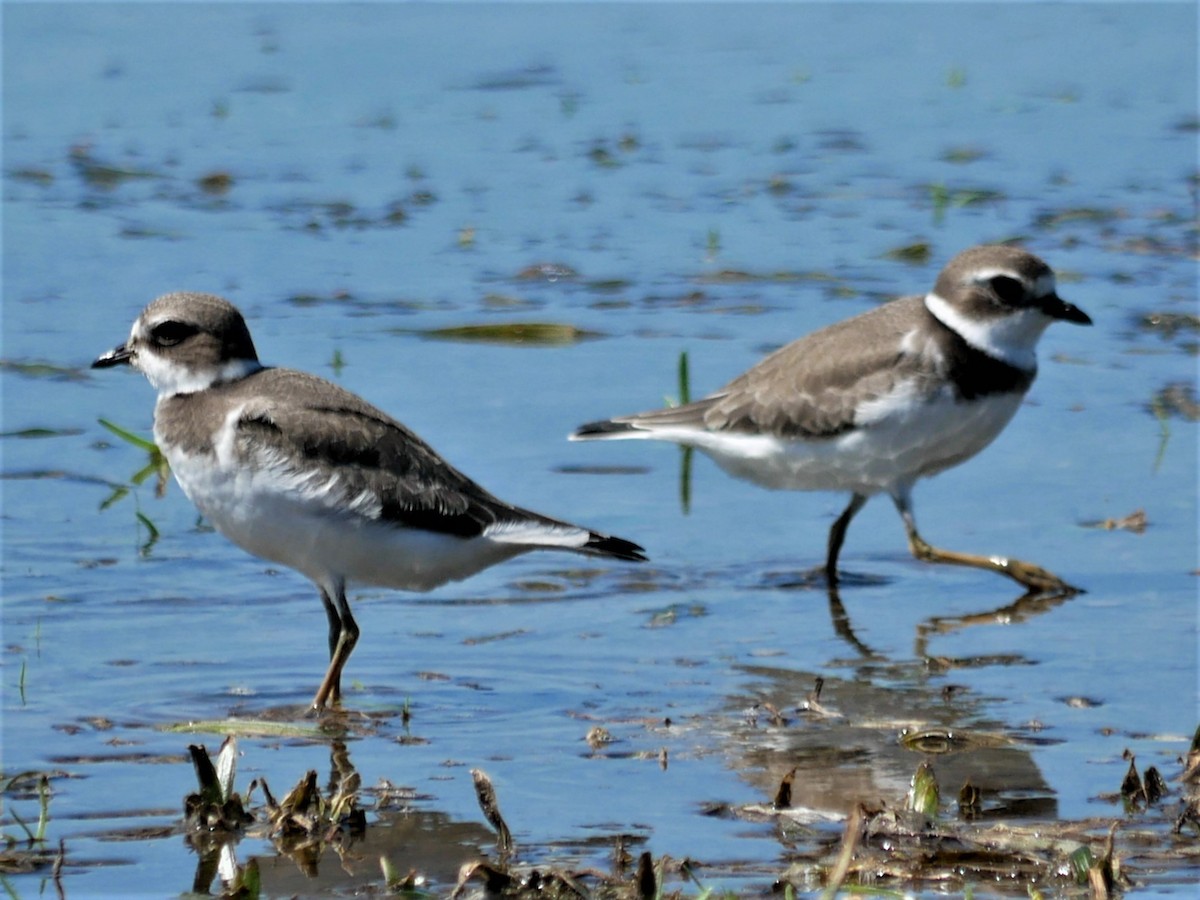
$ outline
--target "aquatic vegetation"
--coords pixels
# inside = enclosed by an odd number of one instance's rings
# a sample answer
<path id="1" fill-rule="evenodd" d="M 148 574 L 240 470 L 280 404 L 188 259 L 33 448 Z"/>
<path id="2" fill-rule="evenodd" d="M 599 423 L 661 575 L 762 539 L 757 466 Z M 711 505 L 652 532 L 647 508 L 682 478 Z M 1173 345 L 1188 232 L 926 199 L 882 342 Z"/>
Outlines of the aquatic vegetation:
<path id="1" fill-rule="evenodd" d="M 11 893 L 5 875 L 51 870 L 51 877 L 62 896 L 60 877 L 66 850 L 61 840 L 53 847 L 48 840 L 48 830 L 50 822 L 51 777 L 60 777 L 61 772 L 31 771 L 0 777 L 0 796 L 6 798 L 6 817 L 19 828 L 23 836 L 13 833 L 7 828 L 0 833 L 0 883 Z M 37 820 L 32 829 L 14 807 L 14 801 L 28 801 L 37 800 Z"/>
<path id="2" fill-rule="evenodd" d="M 890 249 L 884 254 L 885 258 L 908 264 L 923 265 L 930 261 L 933 252 L 932 247 L 928 242 L 920 241 Z"/>
<path id="3" fill-rule="evenodd" d="M 577 280 L 581 274 L 573 267 L 567 264 L 551 262 L 543 262 L 529 265 L 519 270 L 513 277 L 518 281 L 543 281 L 547 282 L 570 281 Z"/>
<path id="4" fill-rule="evenodd" d="M 579 328 L 570 324 L 537 322 L 507 322 L 503 323 L 450 326 L 419 331 L 421 335 L 429 339 L 519 345 L 552 346 L 563 346 L 601 337 L 599 333 Z"/>
<path id="5" fill-rule="evenodd" d="M 230 191 L 235 183 L 233 176 L 228 171 L 214 171 L 197 179 L 197 185 L 204 193 L 216 196 L 224 195 Z"/>
<path id="6" fill-rule="evenodd" d="M 0 371 L 9 371 L 26 378 L 68 381 L 81 381 L 86 379 L 87 375 L 83 370 L 46 361 L 28 360 L 0 359 Z"/>
<path id="7" fill-rule="evenodd" d="M 1195 13 L 1184 5 L 1040 5 L 982 22 L 969 5 L 693 7 L 472 8 L 471 16 L 383 4 L 365 14 L 317 6 L 151 5 L 134 16 L 109 3 L 72 9 L 69 23 L 44 3 L 6 8 L 6 65 L 25 89 L 7 96 L 5 188 L 12 213 L 4 314 L 4 772 L 0 780 L 0 896 L 122 895 L 131 881 L 158 895 L 478 897 L 640 899 L 767 895 L 1050 897 L 1193 893 L 1200 842 L 1200 750 L 1186 751 L 1194 717 L 1196 352 L 1196 162 L 1193 57 Z M 516 454 L 538 454 L 534 482 L 552 498 L 602 505 L 655 547 L 655 566 L 611 576 L 549 564 L 416 599 L 361 598 L 406 650 L 383 646 L 330 732 L 303 718 L 283 685 L 296 585 L 224 550 L 206 535 L 175 534 L 168 567 L 154 538 L 185 501 L 149 502 L 166 481 L 152 446 L 93 426 L 111 400 L 73 364 L 88 334 L 159 284 L 236 290 L 329 368 L 396 390 L 401 417 L 472 416 L 422 388 L 445 377 L 490 404 L 479 374 L 527 364 L 545 373 L 546 393 L 526 416 L 605 410 L 591 392 L 688 401 L 688 365 L 707 385 L 800 328 L 889 300 L 905 244 L 919 267 L 972 241 L 1017 238 L 1060 259 L 1059 286 L 1100 313 L 1094 338 L 1055 341 L 1023 433 L 989 450 L 989 466 L 933 501 L 978 510 L 962 527 L 998 526 L 1028 544 L 1051 543 L 1092 573 L 1084 600 L 990 598 L 968 577 L 933 583 L 881 541 L 857 558 L 840 597 L 793 563 L 796 542 L 777 539 L 780 524 L 818 531 L 832 510 L 819 497 L 795 513 L 728 504 L 708 464 L 649 453 L 591 460 L 554 445 L 521 445 L 545 420 L 509 433 Z M 186 745 L 237 735 L 242 779 L 209 798 L 209 813 L 240 791 L 248 821 L 189 861 L 181 800 L 194 786 Z M 357 833 L 328 815 L 347 779 L 337 739 L 355 753 L 366 827 Z M 515 847 L 506 860 L 472 790 L 471 767 L 487 770 Z M 925 761 L 941 793 L 923 814 L 906 808 L 908 781 Z M 1045 490 L 1073 512 L 1048 528 L 1025 507 Z M 990 766 L 997 738 L 1043 781 Z M 266 773 L 277 817 L 251 776 Z M 770 690 L 752 682 L 771 660 Z"/>
<path id="8" fill-rule="evenodd" d="M 1007 198 L 1002 191 L 986 188 L 951 188 L 942 182 L 928 184 L 925 189 L 932 206 L 934 224 L 942 224 L 948 211 L 953 208 L 962 208 L 995 204 L 1003 201 Z"/>
<path id="9" fill-rule="evenodd" d="M 162 178 L 161 174 L 145 169 L 111 163 L 101 160 L 95 155 L 93 146 L 89 143 L 80 143 L 71 147 L 69 153 L 70 162 L 81 179 L 90 187 L 106 190 L 112 190 L 129 181 Z"/>
<path id="10" fill-rule="evenodd" d="M 125 497 L 133 495 L 135 503 L 135 518 L 147 532 L 147 539 L 139 546 L 142 556 L 148 555 L 160 536 L 159 530 L 153 521 L 141 509 L 134 489 L 152 477 L 156 478 L 154 495 L 159 498 L 165 496 L 170 474 L 170 466 L 165 456 L 153 441 L 142 437 L 106 419 L 100 419 L 99 424 L 125 442 L 146 453 L 148 462 L 131 476 L 128 483 L 116 485 L 109 496 L 100 503 L 100 510 L 106 510 Z"/>

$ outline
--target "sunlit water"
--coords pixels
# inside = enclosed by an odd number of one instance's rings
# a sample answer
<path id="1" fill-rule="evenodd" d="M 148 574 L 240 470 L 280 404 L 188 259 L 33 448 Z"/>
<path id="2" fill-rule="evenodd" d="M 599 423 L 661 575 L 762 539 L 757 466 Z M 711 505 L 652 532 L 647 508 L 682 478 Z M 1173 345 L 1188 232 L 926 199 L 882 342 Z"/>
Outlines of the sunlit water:
<path id="1" fill-rule="evenodd" d="M 500 497 L 643 542 L 653 559 L 641 568 L 544 554 L 525 557 L 424 597 L 365 591 L 356 606 L 364 636 L 346 671 L 356 721 L 348 749 L 367 786 L 383 778 L 414 788 L 436 843 L 469 846 L 442 864 L 425 852 L 396 862 L 425 869 L 443 889 L 487 838 L 467 770 L 488 770 L 520 847 L 604 866 L 615 834 L 658 854 L 710 863 L 715 883 L 761 890 L 788 865 L 773 828 L 701 813 L 713 804 L 763 803 L 807 740 L 846 751 L 813 768 L 829 781 L 804 799 L 836 816 L 860 799 L 899 800 L 921 755 L 898 747 L 906 721 L 1004 733 L 1017 741 L 1010 786 L 1040 798 L 1047 816 L 1118 818 L 1124 748 L 1173 776 L 1197 719 L 1197 426 L 1150 404 L 1166 385 L 1195 385 L 1195 328 L 1144 330 L 1144 314 L 1195 315 L 1196 12 L 1192 5 L 317 5 L 6 5 L 4 10 L 3 507 L 3 773 L 54 772 L 47 845 L 65 838 L 68 895 L 173 895 L 190 889 L 196 860 L 177 830 L 183 795 L 195 787 L 185 747 L 221 738 L 161 731 L 170 724 L 301 709 L 322 673 L 326 626 L 312 585 L 246 556 L 204 527 L 174 484 L 160 502 L 150 480 L 101 511 L 146 458 L 98 426 L 100 416 L 148 434 L 153 396 L 140 376 L 86 370 L 155 294 L 181 288 L 223 292 L 246 312 L 263 359 L 329 376 L 398 416 Z M 821 559 L 827 528 L 845 497 L 760 492 L 695 459 L 689 513 L 681 511 L 678 450 L 660 445 L 567 445 L 565 435 L 582 421 L 655 406 L 676 395 L 678 354 L 688 351 L 693 394 L 715 388 L 778 344 L 898 293 L 927 290 L 942 263 L 965 245 L 1020 236 L 1060 272 L 1061 293 L 1093 315 L 1095 328 L 1054 327 L 1042 342 L 1042 371 L 1024 410 L 986 454 L 916 489 L 918 519 L 931 542 L 1037 560 L 1088 591 L 1033 614 L 926 634 L 930 623 L 1007 607 L 1017 592 L 988 573 L 925 568 L 909 559 L 891 503 L 876 499 L 854 523 L 842 560 L 852 574 L 840 629 L 823 591 L 786 586 Z M 245 737 L 238 786 L 263 775 L 278 793 L 330 759 L 325 742 Z M 557 347 L 426 340 L 441 326 L 525 321 L 567 323 L 597 337 Z M 745 712 L 759 701 L 794 709 L 819 674 L 850 729 L 798 717 L 778 728 Z M 6 796 L 4 835 L 38 819 L 36 794 Z M 1145 533 L 1084 527 L 1140 509 L 1150 521 Z M 45 870 L 6 878 L 20 897 L 47 891 Z M 929 260 L 906 265 L 888 252 L 928 241 Z M 233 177 L 227 193 L 205 192 L 198 180 L 220 172 Z M 325 879 L 272 888 L 280 893 L 336 889 Z M 617 740 L 594 751 L 583 739 L 598 724 Z M 980 662 L 930 673 L 924 656 Z M 371 856 L 357 866 L 357 884 L 381 881 Z M 544 263 L 567 268 L 551 278 L 521 275 Z M 853 731 L 886 715 L 896 727 Z M 946 683 L 964 699 L 939 707 Z M 1179 873 L 1149 884 L 1171 893 Z"/>

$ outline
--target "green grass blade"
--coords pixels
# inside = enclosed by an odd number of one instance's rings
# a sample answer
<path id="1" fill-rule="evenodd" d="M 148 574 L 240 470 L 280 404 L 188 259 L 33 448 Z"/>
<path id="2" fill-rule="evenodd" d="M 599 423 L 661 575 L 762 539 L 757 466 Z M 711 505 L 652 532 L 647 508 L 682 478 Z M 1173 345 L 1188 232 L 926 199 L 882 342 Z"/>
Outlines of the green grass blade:
<path id="1" fill-rule="evenodd" d="M 159 454 L 158 446 L 151 441 L 125 429 L 103 418 L 99 418 L 98 421 L 102 426 L 121 439 L 137 447 L 153 454 Z"/>

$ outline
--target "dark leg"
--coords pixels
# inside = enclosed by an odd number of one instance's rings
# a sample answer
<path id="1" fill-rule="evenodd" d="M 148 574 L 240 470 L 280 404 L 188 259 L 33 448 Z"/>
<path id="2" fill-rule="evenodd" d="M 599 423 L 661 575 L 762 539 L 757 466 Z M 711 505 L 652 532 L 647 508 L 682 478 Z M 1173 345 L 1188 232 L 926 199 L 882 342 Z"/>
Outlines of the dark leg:
<path id="1" fill-rule="evenodd" d="M 333 595 L 324 587 L 320 587 L 321 597 L 326 610 L 329 626 L 330 664 L 312 703 L 312 708 L 318 712 L 331 700 L 335 702 L 340 700 L 340 680 L 342 671 L 356 644 L 360 633 L 345 596 L 344 585 L 339 583 Z"/>
<path id="2" fill-rule="evenodd" d="M 877 654 L 856 635 L 853 629 L 852 623 L 841 599 L 837 585 L 828 583 L 827 590 L 831 620 L 836 634 L 850 645 L 865 658 L 877 658 Z"/>
<path id="3" fill-rule="evenodd" d="M 852 495 L 850 503 L 833 524 L 829 533 L 827 559 L 825 569 L 827 580 L 830 585 L 838 584 L 837 567 L 837 560 L 850 522 L 867 501 L 868 496 L 856 493 Z"/>
<path id="4" fill-rule="evenodd" d="M 328 644 L 330 660 L 334 657 L 341 630 L 341 619 L 334 603 L 324 589 L 319 589 L 322 601 L 328 619 Z"/>
<path id="5" fill-rule="evenodd" d="M 915 558 L 924 562 L 953 564 L 985 569 L 1004 575 L 1016 581 L 1032 593 L 1063 592 L 1077 593 L 1078 589 L 1071 586 L 1052 573 L 1038 566 L 1018 560 L 1000 556 L 982 556 L 938 549 L 928 544 L 918 533 L 911 507 L 911 498 L 906 490 L 891 496 L 903 520 L 911 552 Z"/>

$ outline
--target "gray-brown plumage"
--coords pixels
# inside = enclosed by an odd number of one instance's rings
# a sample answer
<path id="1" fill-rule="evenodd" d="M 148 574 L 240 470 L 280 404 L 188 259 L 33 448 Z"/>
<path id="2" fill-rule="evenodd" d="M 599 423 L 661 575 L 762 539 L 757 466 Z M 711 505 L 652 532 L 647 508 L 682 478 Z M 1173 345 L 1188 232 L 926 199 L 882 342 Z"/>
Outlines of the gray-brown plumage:
<path id="1" fill-rule="evenodd" d="M 902 515 L 913 553 L 925 560 L 954 562 L 999 570 L 1033 590 L 1065 586 L 1055 575 L 1017 560 L 995 560 L 936 550 L 920 539 L 911 510 L 912 484 L 976 455 L 1002 431 L 1037 374 L 1035 346 L 1046 326 L 1057 320 L 1090 325 L 1089 316 L 1057 296 L 1052 270 L 1038 257 L 1013 247 L 985 245 L 964 251 L 948 263 L 929 295 L 904 297 L 829 326 L 784 346 L 712 394 L 684 406 L 643 412 L 585 424 L 573 432 L 572 440 L 638 438 L 665 440 L 702 450 L 733 475 L 776 489 L 850 491 L 852 501 L 831 528 L 825 570 L 831 583 L 837 583 L 837 559 L 848 524 L 872 493 L 888 492 Z"/>
<path id="2" fill-rule="evenodd" d="M 261 366 L 243 316 L 226 300 L 207 294 L 175 293 L 152 302 L 135 322 L 128 342 L 94 361 L 95 368 L 129 363 L 143 372 L 158 391 L 154 435 L 184 491 L 216 528 L 248 552 L 301 571 L 318 585 L 329 621 L 330 666 L 312 704 L 316 709 L 340 695 L 340 675 L 359 634 L 344 593 L 347 581 L 422 591 L 467 576 L 499 561 L 533 549 L 557 549 L 632 561 L 646 559 L 639 545 L 517 507 L 498 499 L 444 460 L 411 430 L 359 397 L 323 379 L 299 371 Z"/>
<path id="3" fill-rule="evenodd" d="M 580 437 L 618 430 L 613 425 L 631 429 L 679 426 L 753 434 L 770 434 L 785 438 L 818 438 L 836 436 L 854 428 L 862 402 L 884 398 L 903 382 L 911 382 L 922 396 L 934 396 L 949 383 L 960 401 L 992 394 L 1026 390 L 1036 374 L 996 359 L 969 345 L 961 336 L 937 320 L 924 306 L 924 297 L 913 295 L 870 310 L 788 344 L 710 395 L 687 405 L 640 413 L 581 426 L 575 434 Z M 926 357 L 900 351 L 901 339 L 915 327 L 924 330 L 936 349 L 936 363 L 931 367 Z M 826 348 L 837 345 L 839 352 L 831 355 Z"/>

